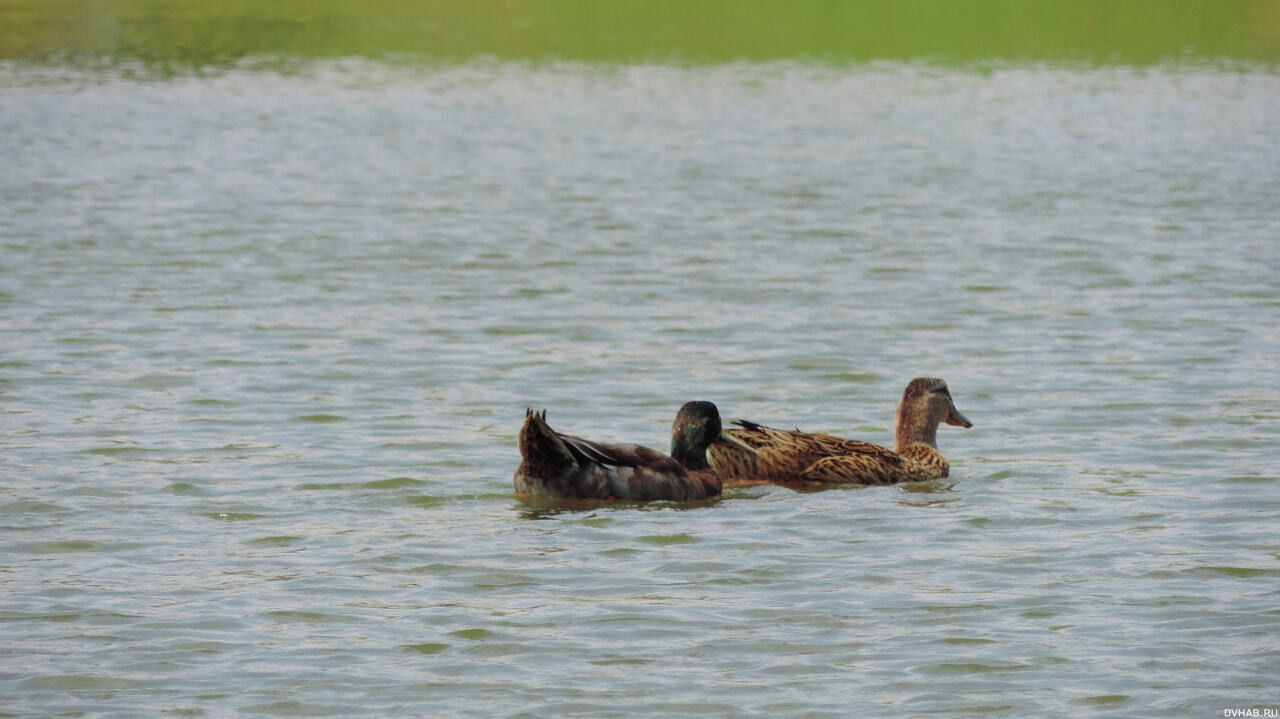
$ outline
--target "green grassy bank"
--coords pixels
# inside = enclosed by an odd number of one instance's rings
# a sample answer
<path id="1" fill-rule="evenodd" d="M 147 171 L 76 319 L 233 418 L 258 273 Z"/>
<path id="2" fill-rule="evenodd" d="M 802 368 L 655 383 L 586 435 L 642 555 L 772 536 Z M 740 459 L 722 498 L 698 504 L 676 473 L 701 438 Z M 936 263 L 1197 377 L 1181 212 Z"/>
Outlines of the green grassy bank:
<path id="1" fill-rule="evenodd" d="M 129 61 L 178 66 L 220 65 L 248 57 L 307 59 L 338 57 L 407 58 L 450 61 L 490 55 L 503 59 L 702 63 L 789 58 L 846 61 L 922 59 L 950 64 L 993 60 L 1149 64 L 1180 58 L 1273 63 L 1280 59 L 1280 0 L 890 0 L 834 2 L 830 0 L 407 0 L 185 0 L 0 0 L 0 59 Z"/>

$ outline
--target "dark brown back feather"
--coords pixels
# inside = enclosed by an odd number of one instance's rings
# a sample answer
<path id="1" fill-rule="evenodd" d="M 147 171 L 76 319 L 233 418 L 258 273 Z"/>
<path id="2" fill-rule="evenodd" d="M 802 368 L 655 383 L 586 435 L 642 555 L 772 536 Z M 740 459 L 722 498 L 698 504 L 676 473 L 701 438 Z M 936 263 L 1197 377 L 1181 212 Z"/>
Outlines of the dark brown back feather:
<path id="1" fill-rule="evenodd" d="M 516 491 L 566 499 L 611 498 L 641 500 L 666 499 L 680 501 L 706 498 L 720 493 L 721 486 L 717 478 L 691 477 L 680 463 L 663 453 L 641 445 L 622 443 L 602 443 L 556 432 L 547 425 L 542 414 L 528 411 L 518 438 L 522 461 L 514 476 Z"/>

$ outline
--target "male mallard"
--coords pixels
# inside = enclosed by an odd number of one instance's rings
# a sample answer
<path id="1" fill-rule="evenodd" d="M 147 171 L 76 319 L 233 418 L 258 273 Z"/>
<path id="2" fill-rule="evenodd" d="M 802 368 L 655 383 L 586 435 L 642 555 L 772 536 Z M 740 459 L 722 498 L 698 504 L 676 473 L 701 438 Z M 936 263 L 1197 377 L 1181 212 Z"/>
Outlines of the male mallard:
<path id="1" fill-rule="evenodd" d="M 641 445 L 622 443 L 599 443 L 556 432 L 545 422 L 545 410 L 541 414 L 528 410 L 518 438 L 522 461 L 514 476 L 515 491 L 566 499 L 693 500 L 718 495 L 723 486 L 706 459 L 706 448 L 716 442 L 736 444 L 738 440 L 725 438 L 717 408 L 712 402 L 688 402 L 681 408 L 673 424 L 671 457 Z M 750 452 L 744 445 L 740 451 Z"/>
<path id="2" fill-rule="evenodd" d="M 895 452 L 877 445 L 825 435 L 775 429 L 744 421 L 735 422 L 742 428 L 729 430 L 728 434 L 756 450 L 752 453 L 723 442 L 715 443 L 710 449 L 710 465 L 722 479 L 745 479 L 775 482 L 810 482 L 884 484 L 948 477 L 949 464 L 936 445 L 936 430 L 941 422 L 968 428 L 973 425 L 955 408 L 945 381 L 935 378 L 915 378 L 906 387 L 895 417 Z"/>

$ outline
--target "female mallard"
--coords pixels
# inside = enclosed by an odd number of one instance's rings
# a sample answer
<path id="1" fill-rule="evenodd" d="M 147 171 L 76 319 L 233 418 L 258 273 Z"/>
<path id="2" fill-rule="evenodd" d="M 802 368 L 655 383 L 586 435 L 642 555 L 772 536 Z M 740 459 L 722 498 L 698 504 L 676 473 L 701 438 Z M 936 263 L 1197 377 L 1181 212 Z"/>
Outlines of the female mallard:
<path id="1" fill-rule="evenodd" d="M 895 417 L 895 452 L 877 445 L 825 435 L 775 429 L 744 421 L 735 422 L 743 428 L 731 430 L 727 433 L 755 450 L 751 453 L 724 442 L 715 443 L 710 449 L 710 465 L 722 479 L 747 479 L 774 482 L 809 482 L 883 484 L 934 479 L 948 476 L 949 464 L 936 445 L 936 430 L 941 422 L 968 428 L 973 425 L 955 408 L 945 381 L 935 378 L 915 378 L 906 387 Z"/>
<path id="2" fill-rule="evenodd" d="M 721 492 L 722 484 L 707 462 L 706 449 L 714 443 L 739 444 L 736 439 L 726 439 L 716 406 L 710 402 L 696 401 L 687 403 L 681 408 L 673 424 L 671 457 L 641 445 L 621 443 L 599 443 L 555 432 L 545 421 L 545 411 L 541 414 L 528 410 L 518 438 L 522 461 L 514 476 L 515 491 L 565 499 L 692 500 L 715 496 Z M 739 449 L 747 453 L 751 450 L 744 446 Z"/>

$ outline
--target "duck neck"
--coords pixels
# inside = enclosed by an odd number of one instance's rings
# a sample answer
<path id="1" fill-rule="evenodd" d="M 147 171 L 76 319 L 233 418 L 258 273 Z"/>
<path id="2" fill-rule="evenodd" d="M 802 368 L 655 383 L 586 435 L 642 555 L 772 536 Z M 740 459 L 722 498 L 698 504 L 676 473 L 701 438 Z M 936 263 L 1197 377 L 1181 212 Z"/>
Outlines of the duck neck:
<path id="1" fill-rule="evenodd" d="M 704 470 L 710 468 L 706 455 L 705 449 L 699 450 L 691 447 L 680 441 L 673 440 L 671 451 L 671 456 L 688 470 Z"/>
<path id="2" fill-rule="evenodd" d="M 936 449 L 937 424 L 928 422 L 928 417 L 905 409 L 900 405 L 895 418 L 895 451 L 901 453 L 910 445 L 919 442 L 923 442 Z"/>
<path id="3" fill-rule="evenodd" d="M 707 463 L 707 448 L 698 448 L 694 432 L 690 427 L 682 427 L 671 432 L 671 458 L 685 466 L 686 470 L 710 470 L 711 465 Z"/>

